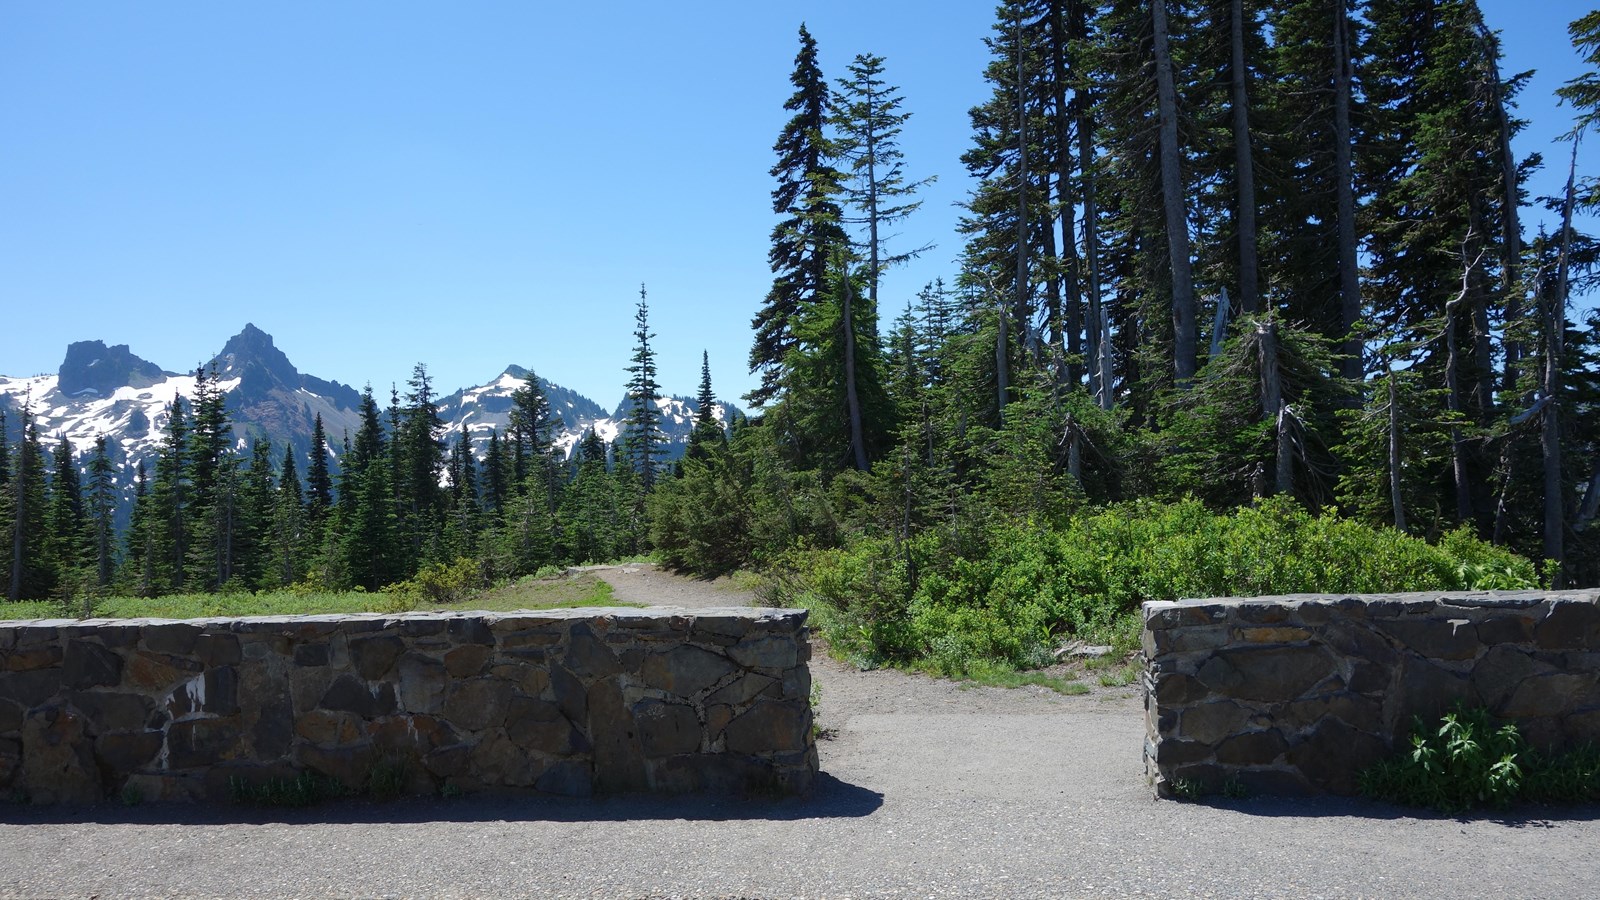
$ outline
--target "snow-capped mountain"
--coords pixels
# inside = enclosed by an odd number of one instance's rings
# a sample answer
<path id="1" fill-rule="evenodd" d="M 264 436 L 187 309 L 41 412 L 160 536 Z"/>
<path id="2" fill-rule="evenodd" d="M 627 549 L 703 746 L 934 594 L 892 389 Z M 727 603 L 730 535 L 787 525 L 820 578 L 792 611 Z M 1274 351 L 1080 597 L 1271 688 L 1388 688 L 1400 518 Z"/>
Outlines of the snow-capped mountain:
<path id="1" fill-rule="evenodd" d="M 6 409 L 8 432 L 1 439 L 16 441 L 24 404 L 31 409 L 41 438 L 51 450 L 65 436 L 86 463 L 97 438 L 105 435 L 124 490 L 132 484 L 136 464 L 142 459 L 152 471 L 175 397 L 194 398 L 196 374 L 176 374 L 133 354 L 128 346 L 93 340 L 70 344 L 58 373 L 28 377 L 0 377 L 0 405 Z M 336 468 L 344 437 L 358 430 L 360 395 L 352 387 L 299 372 L 267 333 L 248 323 L 204 368 L 215 368 L 229 410 L 238 449 L 244 452 L 255 440 L 270 439 L 281 454 L 285 445 L 293 449 L 303 474 L 315 417 L 320 413 Z M 483 457 L 491 430 L 506 431 L 513 392 L 523 384 L 528 371 L 514 364 L 489 383 L 457 391 L 439 400 L 447 443 L 469 437 L 477 457 Z M 587 430 L 593 429 L 608 443 L 617 438 L 628 408 L 625 400 L 612 415 L 589 398 L 540 378 L 553 412 L 562 422 L 555 444 L 568 454 Z M 658 398 L 670 460 L 681 455 L 693 426 L 696 402 L 682 397 Z M 715 417 L 725 425 L 738 410 L 719 402 Z"/>
<path id="2" fill-rule="evenodd" d="M 455 392 L 439 401 L 441 418 L 446 422 L 446 440 L 454 442 L 464 435 L 470 436 L 475 453 L 480 459 L 484 456 L 491 431 L 498 431 L 503 437 L 509 424 L 513 393 L 524 384 L 529 371 L 513 364 L 492 382 Z M 592 428 L 608 445 L 619 437 L 630 405 L 625 398 L 609 416 L 596 402 L 540 377 L 540 381 L 554 415 L 562 421 L 554 440 L 556 447 L 569 456 L 584 434 Z M 685 450 L 699 404 L 689 397 L 659 397 L 655 403 L 662 412 L 661 427 L 667 442 L 665 459 L 670 461 L 680 457 Z M 740 410 L 731 404 L 719 402 L 712 415 L 725 427 Z"/>

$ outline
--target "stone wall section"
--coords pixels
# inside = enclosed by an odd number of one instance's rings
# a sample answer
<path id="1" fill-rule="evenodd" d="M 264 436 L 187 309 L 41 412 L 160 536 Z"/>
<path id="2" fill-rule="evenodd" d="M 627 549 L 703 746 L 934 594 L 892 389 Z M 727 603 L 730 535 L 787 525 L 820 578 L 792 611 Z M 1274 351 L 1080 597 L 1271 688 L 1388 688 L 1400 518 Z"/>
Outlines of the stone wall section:
<path id="1" fill-rule="evenodd" d="M 808 633 L 803 610 L 731 608 L 687 611 L 655 608 L 555 610 L 532 613 L 424 613 L 183 620 L 47 620 L 0 623 L 0 800 L 89 803 L 131 795 L 147 800 L 226 799 L 233 779 L 257 783 L 316 771 L 359 791 L 377 768 L 401 772 L 408 792 L 523 790 L 550 794 L 726 792 L 805 793 L 819 769 L 811 725 Z"/>
<path id="2" fill-rule="evenodd" d="M 1217 791 L 1231 782 L 1256 793 L 1355 793 L 1357 774 L 1406 741 L 1414 714 L 1430 720 L 1459 703 L 1486 707 L 1497 717 L 1517 723 L 1535 746 L 1554 749 L 1600 740 L 1600 591 L 1369 594 L 1365 596 L 1315 595 L 1146 603 L 1143 610 L 1147 736 L 1144 753 L 1147 775 L 1158 796 L 1171 796 L 1178 782 Z"/>

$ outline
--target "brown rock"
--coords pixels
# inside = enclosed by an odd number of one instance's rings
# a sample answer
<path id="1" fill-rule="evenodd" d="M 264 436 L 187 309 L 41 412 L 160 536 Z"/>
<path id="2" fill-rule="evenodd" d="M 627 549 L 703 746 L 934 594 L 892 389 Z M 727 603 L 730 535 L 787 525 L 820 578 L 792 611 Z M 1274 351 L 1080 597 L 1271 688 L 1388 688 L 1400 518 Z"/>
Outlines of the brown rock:
<path id="1" fill-rule="evenodd" d="M 396 709 L 396 702 L 393 685 L 385 683 L 369 687 L 350 674 L 343 674 L 334 680 L 317 705 L 322 708 L 337 711 L 347 711 L 368 719 L 390 714 Z"/>
<path id="2" fill-rule="evenodd" d="M 503 729 L 496 729 L 487 735 L 469 753 L 469 772 L 484 784 L 508 786 L 532 786 L 543 772 L 542 764 L 512 741 Z"/>
<path id="3" fill-rule="evenodd" d="M 700 722 L 692 707 L 682 704 L 669 703 L 654 699 L 645 699 L 633 705 L 632 712 L 637 727 L 644 756 L 655 758 L 695 752 L 701 748 L 702 730 Z"/>
<path id="4" fill-rule="evenodd" d="M 1238 640 L 1248 643 L 1290 643 L 1309 640 L 1312 636 L 1310 631 L 1304 628 L 1292 626 L 1280 626 L 1278 627 L 1248 627 L 1234 629 Z"/>
<path id="5" fill-rule="evenodd" d="M 739 669 L 727 658 L 695 646 L 684 645 L 663 653 L 657 653 L 646 657 L 642 665 L 641 675 L 647 685 L 687 698 L 700 693 Z"/>
<path id="6" fill-rule="evenodd" d="M 142 628 L 141 641 L 147 650 L 162 654 L 187 654 L 192 651 L 201 632 L 201 626 L 190 622 L 175 621 L 147 624 Z"/>
<path id="7" fill-rule="evenodd" d="M 113 772 L 126 775 L 150 763 L 160 752 L 166 736 L 160 731 L 144 731 L 102 735 L 94 740 L 94 753 L 101 765 Z"/>
<path id="8" fill-rule="evenodd" d="M 587 624 L 580 622 L 573 625 L 565 660 L 566 667 L 579 676 L 592 679 L 610 677 L 620 670 L 615 654 L 602 640 L 596 638 Z"/>
<path id="9" fill-rule="evenodd" d="M 1388 746 L 1376 736 L 1359 731 L 1336 719 L 1327 719 L 1319 726 L 1307 740 L 1288 751 L 1288 762 L 1315 787 L 1335 794 L 1350 795 L 1355 794 L 1357 773 L 1379 761 L 1390 752 Z"/>
<path id="10" fill-rule="evenodd" d="M 136 651 L 130 656 L 125 672 L 128 682 L 132 686 L 154 691 L 167 691 L 177 684 L 202 671 L 204 667 L 195 660 L 147 651 Z"/>
<path id="11" fill-rule="evenodd" d="M 1545 649 L 1582 649 L 1600 646 L 1600 604 L 1580 601 L 1556 601 L 1551 604 L 1550 612 L 1535 628 L 1535 636 L 1538 646 Z"/>
<path id="12" fill-rule="evenodd" d="M 757 702 L 747 711 L 733 719 L 723 730 L 727 750 L 736 753 L 754 754 L 793 750 L 803 750 L 807 745 L 811 723 L 811 714 L 808 704 L 796 701 L 767 701 Z"/>
<path id="13" fill-rule="evenodd" d="M 489 728 L 499 728 L 503 725 L 512 691 L 511 685 L 498 679 L 478 678 L 457 683 L 451 691 L 442 715 L 454 725 L 466 731 L 479 731 Z"/>
<path id="14" fill-rule="evenodd" d="M 1460 619 L 1429 619 L 1398 620 L 1381 623 L 1380 628 L 1423 657 L 1442 660 L 1465 660 L 1474 658 L 1480 648 L 1477 631 L 1468 620 Z"/>
<path id="15" fill-rule="evenodd" d="M 1326 649 L 1319 646 L 1303 647 L 1252 647 L 1220 650 L 1200 668 L 1195 676 L 1211 690 L 1233 698 L 1264 701 L 1284 701 L 1304 696 L 1320 683 L 1336 672 L 1336 662 Z"/>
<path id="16" fill-rule="evenodd" d="M 1194 706 L 1182 711 L 1179 726 L 1174 735 L 1214 746 L 1228 736 L 1243 731 L 1254 715 L 1251 710 L 1229 701 L 1220 701 Z"/>
<path id="17" fill-rule="evenodd" d="M 457 647 L 445 654 L 444 661 L 445 669 L 452 678 L 460 679 L 470 677 L 481 673 L 492 655 L 492 647 L 476 644 L 470 644 Z"/>
<path id="18" fill-rule="evenodd" d="M 98 686 L 115 686 L 120 683 L 123 664 L 120 656 L 100 644 L 79 640 L 69 640 L 62 661 L 62 678 L 68 687 L 81 689 Z"/>
<path id="19" fill-rule="evenodd" d="M 1575 700 L 1596 685 L 1597 674 L 1578 674 L 1556 673 L 1529 677 L 1520 682 L 1506 702 L 1494 711 L 1499 717 L 1509 719 L 1525 719 L 1559 715 L 1573 709 L 1576 705 Z"/>
<path id="20" fill-rule="evenodd" d="M 735 646 L 728 648 L 728 655 L 741 666 L 752 669 L 783 670 L 794 666 L 799 662 L 795 643 L 791 638 L 780 636 L 767 636 L 758 638 L 748 638 Z"/>
<path id="21" fill-rule="evenodd" d="M 45 645 L 22 650 L 0 651 L 0 671 L 28 671 L 59 666 L 63 657 L 63 650 L 57 645 Z"/>
<path id="22" fill-rule="evenodd" d="M 199 719 L 175 722 L 168 727 L 166 745 L 166 766 L 178 770 L 211 766 L 228 759 L 237 758 L 241 750 L 241 724 L 236 717 L 223 719 Z"/>
<path id="23" fill-rule="evenodd" d="M 446 666 L 437 660 L 414 652 L 409 652 L 400 657 L 396 672 L 398 682 L 397 701 L 400 709 L 406 712 L 432 714 L 440 711 L 447 687 Z"/>
<path id="24" fill-rule="evenodd" d="M 595 683 L 588 691 L 587 702 L 589 731 L 594 745 L 594 789 L 600 793 L 617 793 L 643 791 L 649 788 L 640 741 L 616 680 L 609 678 Z"/>
<path id="25" fill-rule="evenodd" d="M 294 733 L 312 743 L 323 746 L 329 746 L 353 743 L 363 736 L 361 720 L 352 713 L 317 709 L 298 716 L 294 724 Z"/>
<path id="26" fill-rule="evenodd" d="M 29 711 L 21 731 L 21 772 L 17 783 L 35 803 L 93 804 L 103 799 L 103 789 L 93 757 L 91 741 L 86 736 L 84 718 L 63 706 L 47 706 Z"/>
<path id="27" fill-rule="evenodd" d="M 144 695 L 127 693 L 78 691 L 68 695 L 68 701 L 71 706 L 85 715 L 88 729 L 95 733 L 140 730 L 154 706 Z"/>
<path id="28" fill-rule="evenodd" d="M 588 744 L 570 721 L 563 716 L 559 707 L 551 702 L 523 697 L 512 698 L 506 721 L 506 732 L 513 742 L 527 750 L 551 755 L 564 756 L 586 749 Z"/>
<path id="29" fill-rule="evenodd" d="M 309 744 L 299 745 L 296 750 L 297 761 L 299 765 L 339 781 L 347 790 L 358 791 L 365 788 L 374 766 L 379 760 L 378 751 L 368 742 L 348 747 L 325 748 Z"/>
<path id="30" fill-rule="evenodd" d="M 1217 745 L 1215 756 L 1217 762 L 1225 765 L 1242 766 L 1259 766 L 1273 764 L 1288 748 L 1287 742 L 1277 730 L 1267 730 L 1237 735 L 1229 738 Z"/>
<path id="31" fill-rule="evenodd" d="M 62 671 L 58 667 L 25 671 L 0 673 L 0 698 L 8 699 L 26 708 L 36 707 L 46 703 L 57 696 L 63 685 Z"/>
<path id="32" fill-rule="evenodd" d="M 387 635 L 349 640 L 349 651 L 351 664 L 361 678 L 367 681 L 377 681 L 389 672 L 406 648 L 404 641 L 397 637 Z"/>

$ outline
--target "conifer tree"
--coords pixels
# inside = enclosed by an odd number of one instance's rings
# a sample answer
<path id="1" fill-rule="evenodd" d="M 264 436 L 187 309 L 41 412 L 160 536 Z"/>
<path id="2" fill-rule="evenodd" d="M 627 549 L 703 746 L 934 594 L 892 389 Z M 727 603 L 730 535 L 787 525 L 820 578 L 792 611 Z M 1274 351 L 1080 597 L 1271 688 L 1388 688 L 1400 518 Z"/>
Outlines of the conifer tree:
<path id="1" fill-rule="evenodd" d="M 117 506 L 116 469 L 109 456 L 107 438 L 103 435 L 97 437 L 88 469 L 89 476 L 87 514 L 96 585 L 102 589 L 110 586 L 114 572 L 115 561 L 113 549 L 115 536 L 114 519 Z"/>
<path id="2" fill-rule="evenodd" d="M 301 580 L 306 570 L 305 561 L 315 552 L 317 532 L 311 528 L 309 513 L 294 460 L 294 452 L 285 452 L 271 506 L 270 571 L 265 574 L 267 582 L 287 587 Z M 315 461 L 317 443 L 314 438 L 312 453 Z M 325 506 L 322 514 L 328 514 Z"/>
<path id="3" fill-rule="evenodd" d="M 654 487 L 664 440 L 660 427 L 661 411 L 657 403 L 660 393 L 657 377 L 655 354 L 650 342 L 655 336 L 649 329 L 646 288 L 641 284 L 635 318 L 635 345 L 630 364 L 626 369 L 630 376 L 627 391 L 629 410 L 623 432 L 626 442 L 629 468 L 637 474 L 641 491 L 646 494 Z"/>
<path id="4" fill-rule="evenodd" d="M 399 523 L 411 551 L 407 574 L 424 558 L 433 558 L 429 550 L 440 535 L 440 515 L 444 506 L 439 479 L 444 469 L 444 447 L 440 436 L 444 428 L 432 390 L 431 380 L 423 363 L 414 366 L 400 423 L 393 444 L 400 463 L 400 482 L 397 487 Z"/>
<path id="5" fill-rule="evenodd" d="M 47 500 L 44 452 L 29 402 L 24 401 L 19 425 L 22 437 L 16 450 L 8 489 L 10 496 L 8 530 L 7 598 L 11 600 L 44 599 L 55 588 L 57 573 L 47 552 Z"/>
<path id="6" fill-rule="evenodd" d="M 333 483 L 328 464 L 328 446 L 320 412 L 315 415 L 308 456 L 307 474 L 305 488 L 305 517 L 307 526 L 313 534 L 320 537 L 320 533 L 334 504 Z M 300 490 L 297 477 L 296 491 Z"/>
<path id="7" fill-rule="evenodd" d="M 483 465 L 484 510 L 498 519 L 504 515 L 506 503 L 510 495 L 510 472 L 504 444 L 500 440 L 498 429 L 491 429 Z"/>
<path id="8" fill-rule="evenodd" d="M 726 433 L 716 417 L 717 402 L 712 387 L 708 353 L 703 350 L 701 375 L 696 401 L 696 413 L 685 456 L 689 458 L 704 459 L 713 448 L 726 446 Z"/>
<path id="9" fill-rule="evenodd" d="M 83 565 L 87 522 L 81 480 L 72 443 L 63 435 L 53 453 L 54 472 L 49 485 L 47 521 L 47 552 L 50 558 L 50 564 L 60 575 L 65 576 L 77 570 Z"/>
<path id="10" fill-rule="evenodd" d="M 922 204 L 910 198 L 930 180 L 908 181 L 903 170 L 903 155 L 897 138 L 912 114 L 901 111 L 900 90 L 883 80 L 883 57 L 859 53 L 847 68 L 850 75 L 837 81 L 837 97 L 831 119 L 837 137 L 834 150 L 838 160 L 845 165 L 842 198 L 856 213 L 845 220 L 865 227 L 865 238 L 857 242 L 866 261 L 867 297 L 875 307 L 879 301 L 879 287 L 883 271 L 918 255 L 929 247 L 894 253 L 888 251 L 886 229 L 910 216 Z"/>
<path id="11" fill-rule="evenodd" d="M 831 162 L 835 153 L 825 133 L 833 100 L 817 60 L 817 43 L 803 24 L 799 28 L 800 49 L 790 81 L 796 90 L 783 107 L 794 114 L 782 129 L 774 147 L 779 159 L 769 173 L 779 182 L 772 194 L 774 212 L 783 218 L 773 229 L 769 262 L 775 281 L 752 324 L 756 334 L 749 360 L 751 372 L 760 376 L 760 385 L 748 395 L 751 402 L 761 407 L 776 398 L 780 391 L 786 355 L 794 345 L 793 320 L 805 306 L 824 293 L 830 254 L 847 240 L 837 199 L 841 175 Z"/>

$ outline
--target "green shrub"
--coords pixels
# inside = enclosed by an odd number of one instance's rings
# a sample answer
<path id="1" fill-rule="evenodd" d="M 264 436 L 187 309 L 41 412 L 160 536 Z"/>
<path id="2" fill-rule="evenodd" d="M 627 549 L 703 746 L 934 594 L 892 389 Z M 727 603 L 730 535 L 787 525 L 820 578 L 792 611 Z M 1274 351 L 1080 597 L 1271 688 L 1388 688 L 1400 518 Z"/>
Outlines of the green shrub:
<path id="1" fill-rule="evenodd" d="M 795 550 L 777 557 L 768 571 L 769 602 L 811 607 L 819 631 L 841 655 L 861 665 L 907 664 L 946 676 L 968 675 L 978 664 L 1028 668 L 1049 664 L 1052 649 L 1068 636 L 1136 647 L 1138 610 L 1144 601 L 1309 592 L 1359 592 L 1536 587 L 1533 563 L 1457 530 L 1435 545 L 1390 529 L 1376 528 L 1329 514 L 1313 515 L 1291 501 L 1279 499 L 1219 515 L 1193 500 L 1167 505 L 1142 501 L 1080 514 L 1053 528 L 1033 521 L 992 521 L 978 531 L 936 527 L 903 541 L 863 536 L 839 550 Z"/>

